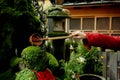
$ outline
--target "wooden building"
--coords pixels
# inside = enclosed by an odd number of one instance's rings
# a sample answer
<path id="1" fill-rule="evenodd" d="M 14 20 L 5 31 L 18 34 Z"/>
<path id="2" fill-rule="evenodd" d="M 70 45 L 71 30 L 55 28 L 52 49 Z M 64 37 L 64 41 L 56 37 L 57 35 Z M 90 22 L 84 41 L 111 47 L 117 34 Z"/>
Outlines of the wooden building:
<path id="1" fill-rule="evenodd" d="M 70 32 L 72 31 L 79 30 L 80 30 L 84 32 L 97 32 L 110 35 L 114 35 L 116 36 L 120 35 L 120 0 L 90 0 L 87 2 L 86 2 L 87 0 L 76 0 L 76 2 L 66 2 L 63 4 L 64 8 L 69 10 L 71 15 L 71 17 L 70 19 L 66 19 L 66 24 L 67 30 L 65 30 Z M 111 59 L 110 61 L 108 58 L 108 55 L 104 53 L 104 55 L 107 55 L 104 60 L 105 60 L 105 62 L 109 61 L 111 62 L 110 65 L 108 63 L 104 64 L 104 69 L 105 69 L 103 74 L 106 79 L 107 80 L 120 80 L 120 64 L 117 63 L 120 62 L 119 57 L 120 56 L 116 55 L 116 58 L 113 59 L 111 54 L 111 56 L 110 55 L 109 53 L 109 57 L 111 57 Z M 82 2 L 79 2 L 80 1 Z M 117 59 L 119 60 L 116 60 Z M 115 62 L 112 62 L 113 61 Z"/>
<path id="2" fill-rule="evenodd" d="M 66 20 L 67 31 L 82 30 L 80 31 L 87 32 L 96 32 L 112 35 L 120 35 L 120 0 L 108 0 L 110 1 L 106 0 L 89 0 L 89 2 L 86 2 L 86 0 L 75 0 L 76 2 L 73 2 L 69 0 L 66 0 L 69 2 L 64 2 L 63 5 L 64 8 L 69 10 L 71 15 L 71 18 Z M 80 1 L 82 2 L 78 2 L 76 1 Z"/>

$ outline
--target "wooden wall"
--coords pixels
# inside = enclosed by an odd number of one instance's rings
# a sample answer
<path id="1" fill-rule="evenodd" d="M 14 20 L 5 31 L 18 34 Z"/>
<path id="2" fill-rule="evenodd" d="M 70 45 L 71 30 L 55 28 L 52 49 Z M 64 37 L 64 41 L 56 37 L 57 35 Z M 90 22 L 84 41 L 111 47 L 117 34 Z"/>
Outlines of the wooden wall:
<path id="1" fill-rule="evenodd" d="M 84 16 L 120 16 L 120 6 L 103 6 L 97 5 L 99 6 L 86 6 L 82 7 L 78 6 L 69 6 L 63 7 L 69 10 L 71 14 L 71 17 L 75 17 Z"/>
<path id="2" fill-rule="evenodd" d="M 100 4 L 98 5 L 92 5 L 76 6 L 64 6 L 64 8 L 69 10 L 71 15 L 71 20 L 74 19 L 80 19 L 80 21 L 76 22 L 71 21 L 71 22 L 69 21 L 67 22 L 70 22 L 66 24 L 70 24 L 67 26 L 69 27 L 68 29 L 72 31 L 73 30 L 79 29 L 85 32 L 98 32 L 111 35 L 120 35 L 120 25 L 119 27 L 120 23 L 120 5 L 115 5 L 111 4 L 107 5 L 109 4 L 105 5 Z M 75 29 L 71 29 L 70 26 L 71 28 L 71 23 L 72 23 L 72 28 L 75 28 Z M 76 28 L 74 27 L 76 26 L 78 27 Z M 77 26 L 76 24 L 77 24 L 78 24 Z M 75 25 L 74 24 L 75 23 Z M 79 25 L 79 27 L 78 26 Z"/>

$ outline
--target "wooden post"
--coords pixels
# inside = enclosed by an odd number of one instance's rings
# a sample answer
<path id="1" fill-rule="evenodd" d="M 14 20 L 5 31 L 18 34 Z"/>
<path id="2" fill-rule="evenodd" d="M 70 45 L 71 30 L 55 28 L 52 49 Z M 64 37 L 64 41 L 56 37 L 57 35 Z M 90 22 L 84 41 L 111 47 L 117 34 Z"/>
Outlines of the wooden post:
<path id="1" fill-rule="evenodd" d="M 118 58 L 117 64 L 118 66 L 118 80 L 120 79 L 120 51 L 117 51 L 118 55 L 117 54 Z"/>
<path id="2" fill-rule="evenodd" d="M 117 70 L 117 58 L 118 60 L 117 56 L 117 52 L 113 52 L 115 53 L 111 52 L 110 55 L 110 80 L 118 80 L 117 77 L 118 79 Z"/>
<path id="3" fill-rule="evenodd" d="M 103 60 L 103 75 L 102 73 L 103 77 L 105 77 L 107 80 L 107 56 L 106 52 L 102 52 Z"/>

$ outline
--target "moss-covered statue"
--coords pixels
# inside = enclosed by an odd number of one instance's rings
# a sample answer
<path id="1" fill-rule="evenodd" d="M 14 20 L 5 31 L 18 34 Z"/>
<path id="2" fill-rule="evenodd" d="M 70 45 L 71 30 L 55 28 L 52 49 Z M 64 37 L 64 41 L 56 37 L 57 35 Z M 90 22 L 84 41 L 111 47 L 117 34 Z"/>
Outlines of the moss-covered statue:
<path id="1" fill-rule="evenodd" d="M 12 75 L 11 74 L 17 71 L 15 67 L 13 71 L 13 69 L 16 65 L 10 62 L 19 61 L 19 59 L 17 58 L 17 61 L 14 57 L 20 57 L 21 51 L 26 47 L 32 45 L 29 42 L 29 36 L 34 33 L 38 33 L 42 35 L 44 35 L 43 29 L 41 29 L 43 25 L 43 23 L 41 23 L 45 21 L 46 20 L 42 21 L 41 18 L 42 15 L 41 14 L 39 18 L 35 8 L 33 4 L 33 1 L 38 1 L 36 0 L 0 0 L 0 80 L 11 80 Z"/>
<path id="2" fill-rule="evenodd" d="M 16 77 L 15 80 L 55 80 L 55 76 L 53 75 L 51 70 L 50 69 L 57 67 L 58 67 L 58 63 L 56 59 L 53 55 L 49 53 L 44 51 L 43 49 L 42 51 L 42 48 L 38 46 L 29 46 L 24 49 L 23 50 L 21 54 L 23 60 L 26 65 L 26 68 L 25 68 L 19 72 L 18 72 Z"/>

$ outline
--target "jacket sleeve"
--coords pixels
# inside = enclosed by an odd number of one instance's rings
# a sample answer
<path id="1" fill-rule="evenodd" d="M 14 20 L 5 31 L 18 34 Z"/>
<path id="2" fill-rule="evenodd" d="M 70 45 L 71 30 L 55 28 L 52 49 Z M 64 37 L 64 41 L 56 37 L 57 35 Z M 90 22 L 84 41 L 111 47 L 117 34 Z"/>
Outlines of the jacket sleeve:
<path id="1" fill-rule="evenodd" d="M 83 40 L 83 42 L 85 45 L 85 46 L 89 47 L 93 46 L 97 47 L 101 47 L 107 49 L 119 49 L 120 51 L 120 36 L 111 36 L 103 34 L 97 33 L 86 33 L 87 42 L 86 40 Z"/>

